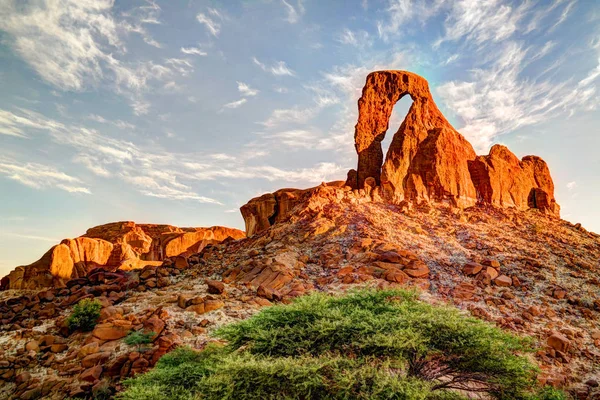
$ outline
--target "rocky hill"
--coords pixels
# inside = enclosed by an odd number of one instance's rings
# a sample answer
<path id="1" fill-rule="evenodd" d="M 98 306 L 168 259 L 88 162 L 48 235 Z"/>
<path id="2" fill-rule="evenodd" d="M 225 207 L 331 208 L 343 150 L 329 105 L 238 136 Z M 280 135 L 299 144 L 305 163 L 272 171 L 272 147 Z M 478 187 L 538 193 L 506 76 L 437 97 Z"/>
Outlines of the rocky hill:
<path id="1" fill-rule="evenodd" d="M 180 228 L 168 225 L 144 224 L 137 224 L 131 221 L 125 221 L 106 224 L 91 228 L 83 235 L 74 239 L 65 239 L 59 244 L 54 246 L 37 261 L 29 265 L 18 267 L 0 281 L 0 289 L 37 289 L 47 287 L 62 287 L 69 279 L 85 277 L 91 269 L 100 268 L 109 271 L 140 268 L 146 265 L 160 265 L 165 258 L 177 256 L 187 256 L 202 250 L 205 245 L 216 243 L 230 237 L 238 239 L 246 236 L 243 231 L 222 227 L 198 228 Z"/>
<path id="2" fill-rule="evenodd" d="M 121 389 L 121 380 L 151 368 L 161 355 L 184 343 L 197 349 L 214 340 L 209 333 L 223 324 L 243 319 L 276 302 L 285 302 L 311 291 L 338 292 L 361 286 L 386 287 L 390 286 L 419 287 L 422 299 L 433 303 L 448 302 L 475 316 L 534 339 L 539 350 L 532 356 L 541 366 L 540 382 L 567 388 L 579 398 L 598 398 L 600 373 L 595 365 L 600 356 L 600 279 L 600 236 L 559 218 L 549 169 L 541 158 L 529 156 L 519 160 L 503 146 L 493 146 L 488 156 L 477 156 L 468 142 L 450 125 L 436 107 L 424 78 L 402 71 L 383 71 L 370 74 L 358 106 L 360 112 L 355 137 L 359 163 L 344 181 L 325 183 L 311 189 L 284 189 L 252 199 L 242 207 L 248 238 L 205 245 L 194 254 L 174 257 L 165 255 L 160 265 L 148 265 L 136 270 L 94 268 L 82 276 L 64 282 L 64 286 L 37 291 L 9 290 L 0 293 L 0 398 L 22 399 L 80 397 Z M 85 298 L 97 298 L 103 306 L 99 323 L 91 333 L 70 332 L 65 320 L 75 304 Z M 408 93 L 414 103 L 396 135 L 384 161 L 381 146 L 393 104 Z M 131 330 L 152 332 L 152 347 L 145 352 L 122 341 Z M 98 238 L 88 231 L 87 238 Z M 177 250 L 190 247 L 183 243 Z"/>

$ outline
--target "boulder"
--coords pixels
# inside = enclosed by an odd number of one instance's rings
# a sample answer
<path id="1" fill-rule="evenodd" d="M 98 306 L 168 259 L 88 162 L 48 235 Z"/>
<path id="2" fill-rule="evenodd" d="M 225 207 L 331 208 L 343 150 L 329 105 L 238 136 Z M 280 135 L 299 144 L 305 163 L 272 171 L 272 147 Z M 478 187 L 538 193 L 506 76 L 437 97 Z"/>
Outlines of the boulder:
<path id="1" fill-rule="evenodd" d="M 208 288 L 208 293 L 213 294 L 221 294 L 225 291 L 225 286 L 222 282 L 214 280 L 208 279 L 204 282 L 207 284 Z"/>
<path id="2" fill-rule="evenodd" d="M 471 262 L 466 264 L 463 267 L 463 273 L 467 275 L 476 275 L 481 271 L 483 267 L 480 263 Z"/>
<path id="3" fill-rule="evenodd" d="M 494 281 L 494 283 L 498 286 L 507 287 L 512 285 L 512 279 L 506 275 L 499 275 Z"/>
<path id="4" fill-rule="evenodd" d="M 115 340 L 120 339 L 124 337 L 128 334 L 131 329 L 132 325 L 130 321 L 122 320 L 117 320 L 112 322 L 100 324 L 97 325 L 92 332 L 92 335 L 98 339 L 103 340 Z"/>
<path id="5" fill-rule="evenodd" d="M 561 352 L 565 352 L 569 349 L 570 345 L 570 340 L 560 333 L 555 332 L 550 335 L 547 340 L 547 344 L 553 349 Z"/>

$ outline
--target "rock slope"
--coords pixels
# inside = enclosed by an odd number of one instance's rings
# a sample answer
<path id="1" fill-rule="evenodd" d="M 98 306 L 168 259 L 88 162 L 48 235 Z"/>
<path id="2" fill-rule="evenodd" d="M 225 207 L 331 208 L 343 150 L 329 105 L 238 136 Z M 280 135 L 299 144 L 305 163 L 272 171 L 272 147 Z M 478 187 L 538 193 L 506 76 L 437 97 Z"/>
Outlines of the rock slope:
<path id="1" fill-rule="evenodd" d="M 70 279 L 86 276 L 89 271 L 99 267 L 109 271 L 138 268 L 154 263 L 161 264 L 165 258 L 180 255 L 188 255 L 198 251 L 207 244 L 219 242 L 229 237 L 240 238 L 245 236 L 241 230 L 221 227 L 201 228 L 180 228 L 168 225 L 136 224 L 130 221 L 105 224 L 89 229 L 83 236 L 73 239 L 66 239 L 52 248 L 37 261 L 29 265 L 18 267 L 0 281 L 0 289 L 33 289 L 64 286 L 64 282 Z"/>
<path id="2" fill-rule="evenodd" d="M 423 301 L 450 303 L 472 315 L 534 339 L 537 351 L 532 355 L 541 366 L 540 383 L 563 387 L 578 399 L 600 398 L 600 373 L 595 364 L 600 357 L 600 236 L 559 218 L 548 166 L 536 156 L 519 159 L 503 146 L 493 146 L 488 156 L 477 156 L 468 142 L 448 124 L 433 102 L 425 79 L 403 71 L 381 71 L 369 75 L 359 106 L 360 114 L 355 137 L 359 160 L 357 170 L 349 171 L 347 181 L 324 183 L 311 189 L 284 189 L 252 199 L 241 208 L 249 237 L 236 233 L 219 242 L 215 231 L 209 245 L 198 231 L 123 223 L 94 228 L 82 237 L 63 242 L 55 254 L 68 254 L 73 263 L 54 264 L 54 249 L 38 261 L 44 279 L 59 280 L 62 286 L 44 290 L 8 290 L 0 293 L 0 399 L 62 399 L 66 397 L 98 397 L 122 389 L 122 380 L 150 369 L 163 354 L 180 345 L 201 349 L 214 340 L 209 333 L 224 324 L 242 319 L 275 302 L 287 302 L 310 291 L 338 292 L 360 286 L 419 288 Z M 102 305 L 100 321 L 92 332 L 70 332 L 65 322 L 74 305 L 86 298 L 96 298 Z M 394 102 L 408 93 L 413 99 L 411 110 L 394 138 L 384 161 L 381 145 Z M 122 339 L 132 331 L 152 332 L 152 342 L 146 351 L 126 344 Z M 40 279 L 30 267 L 31 278 L 20 278 L 20 282 Z M 148 264 L 133 271 L 123 266 Z"/>

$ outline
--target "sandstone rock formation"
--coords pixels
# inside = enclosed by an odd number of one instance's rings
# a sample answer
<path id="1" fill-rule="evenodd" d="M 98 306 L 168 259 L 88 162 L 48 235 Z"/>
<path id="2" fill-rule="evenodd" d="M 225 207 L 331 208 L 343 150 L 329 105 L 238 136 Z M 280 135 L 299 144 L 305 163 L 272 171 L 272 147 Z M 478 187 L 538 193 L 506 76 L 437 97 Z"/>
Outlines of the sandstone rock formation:
<path id="1" fill-rule="evenodd" d="M 27 266 L 19 266 L 0 282 L 0 289 L 34 289 L 46 287 L 61 287 L 67 279 L 84 277 L 93 269 L 100 267 L 109 271 L 120 269 L 135 269 L 151 264 L 161 264 L 164 259 L 180 255 L 187 256 L 202 250 L 208 244 L 214 244 L 231 237 L 237 240 L 246 236 L 243 231 L 218 226 L 209 228 L 180 228 L 168 225 L 136 224 L 130 221 L 105 224 L 89 229 L 84 236 L 73 239 L 66 239 L 52 248 L 39 260 Z"/>
<path id="2" fill-rule="evenodd" d="M 289 218 L 291 212 L 296 205 L 303 202 L 313 192 L 315 188 L 303 189 L 281 189 L 273 193 L 268 193 L 252 199 L 246 204 L 242 206 L 240 210 L 244 219 L 247 237 L 267 229 L 275 223 L 285 221 Z M 345 183 L 342 181 L 334 181 L 325 185 L 341 187 Z"/>
<path id="3" fill-rule="evenodd" d="M 380 187 L 384 198 L 394 203 L 399 203 L 405 200 L 417 203 L 445 202 L 462 209 L 479 203 L 486 203 L 501 207 L 514 207 L 520 210 L 536 208 L 558 216 L 559 208 L 554 199 L 553 186 L 549 171 L 544 161 L 537 157 L 527 156 L 520 161 L 504 147 L 493 147 L 488 156 L 477 157 L 470 143 L 452 127 L 435 105 L 426 80 L 420 76 L 404 71 L 379 71 L 369 74 L 358 103 L 359 115 L 355 130 L 355 145 L 358 156 L 358 170 L 350 170 L 346 184 L 356 189 L 364 188 L 367 178 L 373 178 Z M 381 143 L 389 126 L 389 120 L 395 103 L 408 94 L 414 103 L 392 140 L 384 162 Z"/>
<path id="4" fill-rule="evenodd" d="M 469 169 L 474 183 L 477 188 L 480 200 L 498 207 L 514 207 L 518 209 L 537 208 L 557 216 L 559 215 L 559 207 L 554 198 L 554 187 L 547 164 L 540 158 L 535 156 L 527 156 L 520 160 L 507 148 L 501 145 L 493 145 L 488 156 L 479 156 L 474 160 L 469 162 Z"/>
<path id="5" fill-rule="evenodd" d="M 538 209 L 548 214 L 558 216 L 560 208 L 554 198 L 554 187 L 547 164 L 539 157 L 527 156 L 520 160 L 505 147 L 499 145 L 493 146 L 488 156 L 477 156 L 472 146 L 445 118 L 435 104 L 425 79 L 415 74 L 404 71 L 377 71 L 368 75 L 361 97 L 358 102 L 359 115 L 355 130 L 355 145 L 358 156 L 358 168 L 349 171 L 345 185 L 383 201 L 399 204 L 405 201 L 412 203 L 444 203 L 463 209 L 479 204 L 488 204 L 502 208 L 512 207 L 519 210 Z M 254 198 L 241 208 L 248 236 L 264 231 L 274 224 L 288 219 L 293 208 L 313 193 L 316 188 L 304 189 L 283 189 Z M 393 137 L 384 162 L 381 144 L 389 127 L 389 120 L 395 103 L 408 94 L 414 100 L 406 117 Z M 333 182 L 325 185 L 342 186 L 341 182 Z"/>

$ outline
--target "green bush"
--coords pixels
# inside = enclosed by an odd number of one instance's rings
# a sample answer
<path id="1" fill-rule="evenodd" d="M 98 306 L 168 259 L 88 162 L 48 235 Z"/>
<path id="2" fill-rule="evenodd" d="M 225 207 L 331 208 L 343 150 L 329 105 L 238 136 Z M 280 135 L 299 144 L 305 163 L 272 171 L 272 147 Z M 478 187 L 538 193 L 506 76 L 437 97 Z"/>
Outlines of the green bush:
<path id="1" fill-rule="evenodd" d="M 152 339 L 156 333 L 152 332 L 130 331 L 127 336 L 123 339 L 126 344 L 132 346 L 138 346 L 138 352 L 142 352 L 147 350 L 147 345 L 152 343 Z"/>
<path id="2" fill-rule="evenodd" d="M 465 399 L 462 391 L 481 392 L 488 398 L 558 400 L 535 392 L 537 368 L 520 353 L 531 351 L 531 342 L 500 330 L 482 321 L 461 315 L 456 309 L 431 305 L 418 301 L 415 293 L 397 290 L 380 291 L 362 290 L 338 297 L 315 294 L 298 299 L 290 305 L 267 308 L 251 319 L 221 328 L 215 335 L 229 342 L 223 347 L 210 346 L 200 353 L 184 347 L 164 356 L 152 371 L 125 382 L 128 389 L 117 397 L 124 400 L 185 399 L 370 399 L 449 400 Z"/>
<path id="3" fill-rule="evenodd" d="M 71 314 L 68 318 L 67 321 L 68 326 L 71 331 L 79 330 L 86 331 L 90 331 L 94 329 L 100 316 L 100 311 L 102 307 L 101 303 L 98 300 L 84 299 L 75 305 Z"/>

